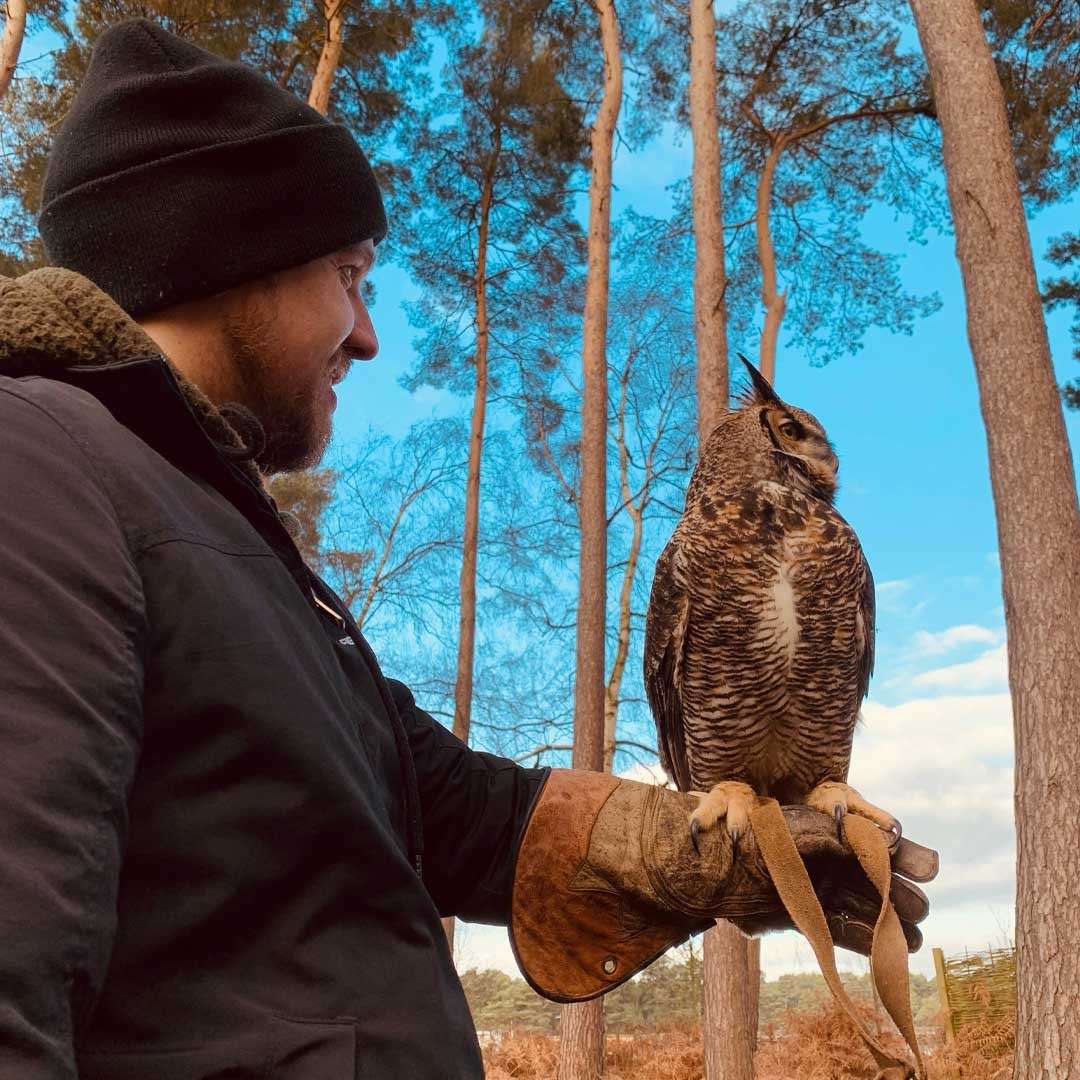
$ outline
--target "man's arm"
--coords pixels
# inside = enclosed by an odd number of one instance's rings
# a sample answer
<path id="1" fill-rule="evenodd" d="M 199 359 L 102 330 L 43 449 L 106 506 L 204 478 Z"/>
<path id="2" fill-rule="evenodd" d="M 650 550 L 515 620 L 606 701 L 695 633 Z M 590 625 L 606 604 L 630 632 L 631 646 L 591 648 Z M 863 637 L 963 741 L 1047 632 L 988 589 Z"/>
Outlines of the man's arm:
<path id="1" fill-rule="evenodd" d="M 472 751 L 416 706 L 406 686 L 390 681 L 390 689 L 410 739 L 419 783 L 425 846 L 425 882 L 441 913 L 510 926 L 512 947 L 523 974 L 537 992 L 558 1001 L 584 1001 L 620 985 L 676 943 L 725 917 L 750 935 L 792 926 L 793 913 L 805 899 L 783 878 L 795 908 L 781 900 L 753 830 L 735 846 L 725 828 L 709 830 L 696 848 L 687 825 L 697 797 L 600 773 L 570 770 L 526 770 L 505 759 Z M 922 942 L 917 925 L 928 913 L 927 897 L 912 882 L 930 881 L 937 873 L 937 853 L 890 834 L 865 850 L 881 880 L 872 884 L 848 840 L 847 818 L 842 838 L 832 817 L 799 805 L 782 810 L 773 802 L 756 828 L 779 830 L 783 858 L 777 868 L 816 892 L 821 931 L 838 945 L 868 955 L 876 938 L 882 896 L 887 890 L 895 907 L 883 962 L 890 972 L 904 969 L 903 949 L 916 950 Z"/>
<path id="2" fill-rule="evenodd" d="M 141 731 L 143 603 L 139 576 L 97 463 L 38 402 L 49 392 L 3 380 L 0 384 L 0 813 L 0 1076 L 39 1080 L 76 1077 L 73 1044 L 89 1016 L 106 971 L 114 933 L 117 883 L 126 824 L 126 794 L 133 776 Z"/>
<path id="3" fill-rule="evenodd" d="M 398 681 L 387 681 L 409 738 L 420 793 L 424 835 L 424 883 L 442 915 L 456 915 L 471 921 L 507 925 L 509 921 L 516 849 L 530 809 L 548 770 L 526 769 L 504 758 L 470 749 L 424 711 L 418 708 L 409 689 Z"/>

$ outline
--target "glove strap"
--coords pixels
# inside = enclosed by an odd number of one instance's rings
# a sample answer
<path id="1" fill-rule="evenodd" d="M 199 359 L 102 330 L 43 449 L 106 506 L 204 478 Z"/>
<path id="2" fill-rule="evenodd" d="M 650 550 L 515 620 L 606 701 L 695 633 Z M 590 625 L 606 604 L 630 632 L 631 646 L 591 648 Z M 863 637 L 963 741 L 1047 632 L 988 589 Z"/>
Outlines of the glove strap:
<path id="1" fill-rule="evenodd" d="M 880 999 L 914 1055 L 916 1066 L 888 1052 L 860 1021 L 840 979 L 835 963 L 834 946 L 822 908 L 776 799 L 761 799 L 749 818 L 757 843 L 781 900 L 793 922 L 812 947 L 825 980 L 837 1003 L 854 1023 L 879 1069 L 876 1080 L 924 1080 L 926 1072 L 916 1037 L 910 1003 L 906 941 L 898 917 L 889 898 L 891 874 L 889 852 L 883 832 L 867 820 L 847 814 L 843 819 L 844 834 L 865 873 L 883 900 L 874 930 L 870 958 L 872 975 Z"/>

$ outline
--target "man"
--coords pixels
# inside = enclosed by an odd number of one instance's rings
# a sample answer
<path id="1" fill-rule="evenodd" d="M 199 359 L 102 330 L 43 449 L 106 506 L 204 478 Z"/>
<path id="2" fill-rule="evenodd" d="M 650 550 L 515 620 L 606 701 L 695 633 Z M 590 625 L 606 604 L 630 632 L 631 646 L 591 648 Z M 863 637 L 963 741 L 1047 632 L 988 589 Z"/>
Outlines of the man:
<path id="1" fill-rule="evenodd" d="M 52 147 L 39 226 L 54 267 L 0 283 L 0 597 L 0 1076 L 32 1080 L 210 1080 L 480 1077 L 477 1041 L 439 922 L 440 914 L 511 926 L 520 961 L 532 983 L 556 998 L 585 998 L 613 987 L 714 916 L 731 916 L 750 932 L 787 921 L 750 837 L 734 853 L 722 829 L 689 851 L 686 796 L 590 774 L 530 769 L 468 749 L 419 708 L 404 685 L 386 680 L 341 599 L 305 566 L 261 476 L 317 464 L 329 440 L 336 382 L 378 347 L 359 289 L 387 226 L 371 168 L 351 136 L 241 64 L 225 62 L 141 20 L 118 25 L 99 38 L 83 85 Z M 789 811 L 789 822 L 844 943 L 867 951 L 874 894 L 822 814 Z M 915 889 L 901 909 L 913 945 L 926 902 Z"/>

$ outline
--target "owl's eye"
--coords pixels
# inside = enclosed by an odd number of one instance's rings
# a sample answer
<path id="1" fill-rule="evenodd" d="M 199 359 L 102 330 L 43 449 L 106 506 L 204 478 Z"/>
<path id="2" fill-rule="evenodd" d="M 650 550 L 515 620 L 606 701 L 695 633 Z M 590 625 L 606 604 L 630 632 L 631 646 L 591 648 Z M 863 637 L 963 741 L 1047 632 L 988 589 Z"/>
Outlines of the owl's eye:
<path id="1" fill-rule="evenodd" d="M 778 425 L 779 432 L 785 437 L 794 440 L 800 437 L 801 431 L 800 427 L 794 420 L 786 419 Z"/>

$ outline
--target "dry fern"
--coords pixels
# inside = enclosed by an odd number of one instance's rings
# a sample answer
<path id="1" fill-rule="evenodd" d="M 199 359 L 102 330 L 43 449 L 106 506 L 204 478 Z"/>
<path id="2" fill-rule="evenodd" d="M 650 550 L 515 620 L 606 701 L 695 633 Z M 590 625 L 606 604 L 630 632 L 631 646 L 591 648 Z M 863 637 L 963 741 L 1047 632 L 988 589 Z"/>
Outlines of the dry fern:
<path id="1" fill-rule="evenodd" d="M 872 1080 L 877 1069 L 857 1030 L 843 1011 L 837 1006 L 831 1004 L 818 1012 L 788 1013 L 783 1022 L 783 1037 L 759 1048 L 755 1063 L 756 1080 Z M 883 1045 L 899 1054 L 905 1054 L 904 1044 L 895 1033 L 886 1034 L 882 1024 L 883 1034 L 878 1038 Z M 873 1010 L 859 1001 L 854 1006 L 862 1021 L 872 1032 L 875 1028 L 875 1016 Z"/>
<path id="2" fill-rule="evenodd" d="M 506 1036 L 496 1045 L 489 1046 L 484 1053 L 487 1080 L 549 1080 L 558 1074 L 558 1039 L 551 1036 L 530 1033 Z"/>
<path id="3" fill-rule="evenodd" d="M 843 1012 L 831 1004 L 817 1012 L 787 1013 L 778 1034 L 764 1033 L 755 1061 L 756 1080 L 872 1080 L 876 1068 L 854 1027 Z M 699 1027 L 676 1027 L 624 1035 L 608 1035 L 605 1053 L 605 1080 L 703 1080 L 703 1059 Z M 928 1051 L 930 1080 L 1013 1080 L 1014 1019 L 974 1022 L 961 1028 L 953 1044 Z M 550 1080 L 558 1074 L 558 1038 L 550 1035 L 522 1034 L 507 1037 L 485 1049 L 486 1080 Z M 881 1042 L 900 1055 L 907 1051 L 887 1020 L 881 1021 Z M 862 1018 L 873 1030 L 875 1018 L 870 1007 L 854 1003 Z"/>
<path id="4" fill-rule="evenodd" d="M 933 1080 L 1012 1080 L 1015 1040 L 1015 1020 L 1011 1016 L 1003 1019 L 976 1021 L 959 1028 L 954 1041 L 934 1055 Z"/>
<path id="5" fill-rule="evenodd" d="M 627 1039 L 609 1038 L 606 1045 L 605 1080 L 701 1080 L 703 1073 L 703 1052 L 700 1028 L 695 1027 L 677 1027 L 637 1034 Z"/>

